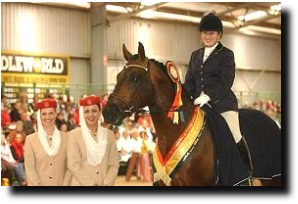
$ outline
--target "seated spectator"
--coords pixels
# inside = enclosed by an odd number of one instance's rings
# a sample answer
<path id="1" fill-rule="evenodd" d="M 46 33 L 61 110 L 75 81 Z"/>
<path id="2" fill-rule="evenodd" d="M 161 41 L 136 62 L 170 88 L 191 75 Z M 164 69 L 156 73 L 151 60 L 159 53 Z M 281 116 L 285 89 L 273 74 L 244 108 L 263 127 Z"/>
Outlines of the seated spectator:
<path id="1" fill-rule="evenodd" d="M 14 174 L 17 180 L 19 185 L 24 186 L 28 185 L 25 178 L 24 163 L 20 163 L 16 161 L 13 157 L 11 150 L 8 143 L 5 138 L 4 135 L 1 135 L 1 166 L 2 166 L 8 171 L 12 171 Z"/>
<path id="2" fill-rule="evenodd" d="M 70 131 L 76 128 L 77 126 L 74 116 L 74 115 L 75 114 L 72 113 L 68 114 L 68 119 L 66 123 L 67 125 L 67 130 Z"/>
<path id="3" fill-rule="evenodd" d="M 139 163 L 138 170 L 142 181 L 146 181 L 147 182 L 152 181 L 153 175 L 152 169 L 151 165 L 150 160 L 149 148 L 148 137 L 145 131 L 144 131 L 142 132 L 141 133 L 141 141 L 142 139 L 141 153 L 139 159 Z"/>
<path id="4" fill-rule="evenodd" d="M 20 134 L 24 137 L 26 137 L 27 136 L 23 128 L 23 122 L 21 121 L 17 121 L 15 124 L 15 128 L 9 132 L 8 136 L 7 137 L 8 143 L 10 144 L 15 140 L 15 136 L 19 133 Z M 13 126 L 12 124 L 11 126 Z"/>
<path id="5" fill-rule="evenodd" d="M 17 162 L 24 163 L 24 147 L 25 139 L 24 135 L 23 135 L 19 133 L 17 133 L 15 137 L 10 146 L 13 157 Z"/>
<path id="6" fill-rule="evenodd" d="M 20 120 L 20 112 L 22 109 L 22 105 L 21 101 L 17 100 L 19 101 L 16 101 L 10 113 L 11 118 L 12 122 L 15 122 Z"/>
<path id="7" fill-rule="evenodd" d="M 32 122 L 30 117 L 29 117 L 27 112 L 24 111 L 20 113 L 20 117 L 22 122 L 23 122 L 23 129 L 27 136 L 28 135 L 34 133 L 35 131 L 33 122 Z"/>
<path id="8" fill-rule="evenodd" d="M 5 95 L 1 95 L 1 110 L 4 106 L 7 107 L 8 111 L 9 110 L 11 109 L 11 105 L 7 96 Z"/>
<path id="9" fill-rule="evenodd" d="M 132 144 L 131 151 L 137 153 L 141 153 L 142 145 L 142 140 L 140 136 L 140 132 L 139 132 L 138 128 L 134 127 L 131 131 Z"/>
<path id="10" fill-rule="evenodd" d="M 59 130 L 65 132 L 66 132 L 68 131 L 68 127 L 66 122 L 62 122 L 64 123 L 61 123 L 60 128 Z"/>
<path id="11" fill-rule="evenodd" d="M 29 109 L 28 110 L 30 114 L 31 119 L 32 121 L 32 117 L 36 117 L 32 115 L 36 114 L 34 113 L 36 112 L 35 107 L 36 103 L 39 101 L 39 97 L 37 93 L 36 95 L 34 95 L 32 103 L 29 103 Z"/>
<path id="12" fill-rule="evenodd" d="M 64 112 L 60 111 L 61 112 L 58 112 L 55 123 L 58 129 L 60 129 L 61 124 L 66 122 L 64 116 Z"/>
<path id="13" fill-rule="evenodd" d="M 7 129 L 8 127 L 11 123 L 11 117 L 9 113 L 10 110 L 8 106 L 4 104 L 2 108 L 1 109 L 1 126 L 3 130 Z"/>
<path id="14" fill-rule="evenodd" d="M 117 149 L 120 154 L 120 162 L 128 162 L 132 154 L 132 150 L 134 143 L 130 137 L 130 131 L 127 129 L 125 129 L 117 142 Z"/>

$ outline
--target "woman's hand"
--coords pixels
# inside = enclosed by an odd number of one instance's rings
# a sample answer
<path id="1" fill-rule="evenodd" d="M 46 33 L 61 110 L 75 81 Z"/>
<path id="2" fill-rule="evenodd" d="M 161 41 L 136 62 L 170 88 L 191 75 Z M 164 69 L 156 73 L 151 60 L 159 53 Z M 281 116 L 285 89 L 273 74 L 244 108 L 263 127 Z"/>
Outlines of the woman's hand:
<path id="1" fill-rule="evenodd" d="M 211 100 L 209 96 L 205 94 L 202 95 L 195 99 L 194 104 L 195 105 L 199 105 L 201 107 L 206 104 Z"/>

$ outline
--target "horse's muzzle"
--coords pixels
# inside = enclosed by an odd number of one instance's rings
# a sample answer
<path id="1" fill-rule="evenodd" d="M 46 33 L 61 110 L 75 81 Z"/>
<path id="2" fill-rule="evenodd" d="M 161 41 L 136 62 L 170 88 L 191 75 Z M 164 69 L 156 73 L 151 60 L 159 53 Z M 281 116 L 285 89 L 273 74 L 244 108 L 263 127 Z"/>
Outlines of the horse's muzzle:
<path id="1" fill-rule="evenodd" d="M 123 111 L 121 111 L 117 105 L 113 103 L 107 103 L 107 104 L 103 109 L 103 111 L 102 111 L 105 122 L 110 123 L 114 125 L 121 125 L 122 123 L 122 121 L 125 117 L 125 115 Z"/>

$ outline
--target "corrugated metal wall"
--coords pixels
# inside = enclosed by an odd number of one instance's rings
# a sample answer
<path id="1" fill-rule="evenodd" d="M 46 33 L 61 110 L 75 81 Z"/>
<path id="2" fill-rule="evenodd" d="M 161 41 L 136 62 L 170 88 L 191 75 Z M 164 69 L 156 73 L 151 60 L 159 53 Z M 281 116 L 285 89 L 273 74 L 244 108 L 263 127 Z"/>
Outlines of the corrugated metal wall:
<path id="1" fill-rule="evenodd" d="M 69 55 L 71 60 L 70 73 L 71 73 L 70 80 L 71 83 L 88 83 L 90 76 L 90 38 L 91 34 L 90 25 L 90 16 L 89 12 L 75 9 L 67 9 L 51 6 L 28 3 L 1 3 L 1 18 L 2 30 L 1 49 L 49 53 L 61 53 Z M 72 74 L 75 72 L 81 75 Z M 78 58 L 82 60 L 73 60 Z"/>
<path id="2" fill-rule="evenodd" d="M 110 58 L 118 58 L 122 59 L 122 44 L 124 43 L 126 46 L 132 53 L 137 51 L 139 41 L 145 46 L 146 55 L 161 61 L 174 60 L 178 63 L 188 63 L 191 51 L 197 48 L 199 44 L 196 27 L 190 24 L 173 23 L 158 21 L 139 19 L 124 19 L 111 23 L 107 30 L 108 41 L 107 52 Z"/>
<path id="3" fill-rule="evenodd" d="M 223 35 L 223 41 L 230 49 L 234 51 L 235 56 L 236 64 L 238 68 L 243 68 L 255 70 L 261 69 L 279 71 L 281 70 L 281 40 L 275 39 L 263 38 L 237 34 L 228 33 Z"/>
<path id="4" fill-rule="evenodd" d="M 108 42 L 107 53 L 111 59 L 122 59 L 122 45 L 124 42 L 126 46 L 131 52 L 136 52 L 138 47 L 138 42 L 142 42 L 145 48 L 146 54 L 148 56 L 162 61 L 173 60 L 179 64 L 188 64 L 191 52 L 199 48 L 201 43 L 199 38 L 199 34 L 196 26 L 192 24 L 173 22 L 167 22 L 150 20 L 136 19 L 126 19 L 111 23 L 107 30 Z M 234 51 L 237 67 L 242 68 L 259 69 L 280 70 L 281 58 L 281 39 L 267 39 L 232 33 L 224 33 L 222 41 L 225 45 Z"/>

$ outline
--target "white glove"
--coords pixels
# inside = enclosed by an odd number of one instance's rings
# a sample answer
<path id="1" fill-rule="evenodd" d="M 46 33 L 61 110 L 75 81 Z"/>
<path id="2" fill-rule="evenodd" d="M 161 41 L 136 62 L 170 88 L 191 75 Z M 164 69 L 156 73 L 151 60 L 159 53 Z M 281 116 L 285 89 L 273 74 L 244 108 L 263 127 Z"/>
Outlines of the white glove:
<path id="1" fill-rule="evenodd" d="M 200 96 L 195 99 L 194 104 L 195 105 L 199 105 L 201 107 L 206 104 L 211 100 L 209 96 L 205 94 L 204 94 Z"/>

